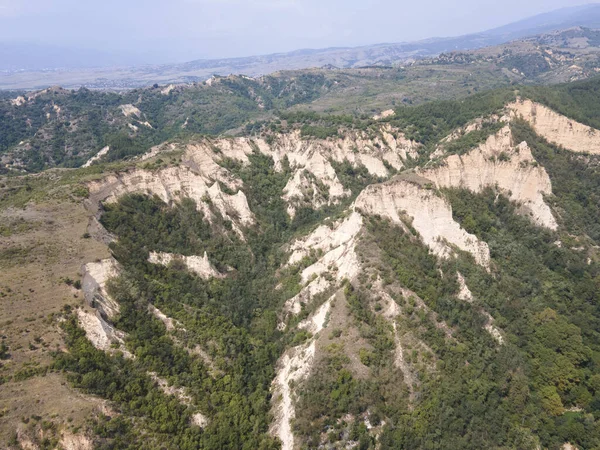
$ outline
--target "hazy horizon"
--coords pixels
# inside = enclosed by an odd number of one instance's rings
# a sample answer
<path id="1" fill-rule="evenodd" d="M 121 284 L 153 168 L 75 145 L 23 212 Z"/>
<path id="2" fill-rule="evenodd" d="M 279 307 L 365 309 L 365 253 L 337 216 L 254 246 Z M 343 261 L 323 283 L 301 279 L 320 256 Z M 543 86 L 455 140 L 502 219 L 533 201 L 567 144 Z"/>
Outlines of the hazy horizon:
<path id="1" fill-rule="evenodd" d="M 527 2 L 505 0 L 502 4 L 488 0 L 458 0 L 450 3 L 439 0 L 423 0 L 417 4 L 387 0 L 376 0 L 366 4 L 354 0 L 321 2 L 314 0 L 173 0 L 167 5 L 157 0 L 121 2 L 113 0 L 85 3 L 74 0 L 0 0 L 0 43 L 27 43 L 66 49 L 92 50 L 128 59 L 135 63 L 165 63 L 269 54 L 310 48 L 349 47 L 372 44 L 421 40 L 426 38 L 456 36 L 482 31 L 560 8 L 590 3 L 570 0 L 531 0 Z"/>

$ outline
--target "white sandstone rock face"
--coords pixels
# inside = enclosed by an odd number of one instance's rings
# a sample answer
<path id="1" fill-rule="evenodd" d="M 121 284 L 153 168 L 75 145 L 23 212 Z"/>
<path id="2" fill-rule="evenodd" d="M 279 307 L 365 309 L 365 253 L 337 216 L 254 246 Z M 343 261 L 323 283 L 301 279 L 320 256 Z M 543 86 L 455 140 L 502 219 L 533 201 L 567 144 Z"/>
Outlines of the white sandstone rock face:
<path id="1" fill-rule="evenodd" d="M 176 201 L 184 197 L 193 198 L 210 219 L 210 212 L 207 204 L 202 202 L 207 196 L 225 218 L 233 221 L 235 231 L 242 235 L 241 227 L 251 225 L 255 222 L 242 189 L 242 181 L 220 165 L 224 159 L 232 159 L 244 165 L 249 163 L 248 155 L 257 152 L 273 158 L 276 170 L 282 171 L 285 159 L 293 173 L 284 190 L 282 197 L 288 204 L 288 212 L 292 217 L 299 206 L 307 205 L 316 208 L 337 203 L 351 194 L 340 182 L 330 161 L 342 162 L 347 161 L 355 167 L 364 166 L 373 176 L 386 177 L 390 174 L 386 164 L 399 171 L 403 166 L 403 161 L 410 157 L 416 157 L 419 144 L 409 140 L 399 131 L 386 124 L 370 134 L 361 131 L 349 132 L 343 138 L 326 140 L 301 138 L 300 131 L 279 135 L 271 145 L 261 138 L 235 138 L 205 139 L 187 144 L 182 160 L 182 165 L 154 171 L 136 169 L 122 174 L 109 176 L 102 180 L 89 183 L 90 192 L 101 201 L 115 202 L 122 195 L 133 193 L 157 194 L 164 202 Z M 138 115 L 139 110 L 131 105 L 122 105 L 122 110 L 129 115 Z M 153 149 L 140 159 L 144 160 L 164 150 L 164 145 Z M 229 190 L 238 191 L 235 195 L 224 194 L 218 183 L 222 183 Z M 166 145 L 171 151 L 178 146 Z"/>
<path id="2" fill-rule="evenodd" d="M 255 222 L 254 216 L 249 207 L 245 194 L 240 189 L 236 194 L 230 195 L 223 192 L 222 191 L 217 181 L 208 189 L 208 194 L 212 203 L 219 211 L 223 217 L 231 220 L 234 224 L 234 229 L 236 223 L 245 226 L 252 226 Z M 238 232 L 243 236 L 238 227 Z"/>
<path id="3" fill-rule="evenodd" d="M 322 256 L 314 263 L 302 271 L 301 278 L 304 285 L 300 293 L 287 301 L 285 307 L 285 311 L 297 314 L 300 310 L 302 303 L 307 303 L 312 298 L 345 279 L 352 280 L 360 273 L 360 265 L 356 251 L 357 240 L 363 224 L 363 218 L 359 213 L 353 212 L 348 217 L 329 226 L 323 225 L 319 227 L 307 236 L 294 242 L 290 248 L 292 252 L 288 264 L 295 264 L 301 261 L 304 257 L 309 255 L 311 250 L 321 252 Z M 286 325 L 280 324 L 281 329 Z"/>
<path id="4" fill-rule="evenodd" d="M 377 281 L 373 284 L 371 292 L 374 297 L 379 297 L 384 305 L 381 311 L 382 316 L 391 323 L 392 327 L 395 345 L 394 354 L 394 366 L 398 368 L 402 373 L 404 378 L 404 382 L 408 388 L 410 402 L 414 401 L 415 386 L 418 384 L 418 378 L 413 366 L 405 357 L 401 334 L 398 329 L 396 319 L 402 312 L 400 307 L 396 301 L 390 296 L 383 286 L 382 280 L 378 277 Z"/>
<path id="5" fill-rule="evenodd" d="M 168 331 L 173 331 L 177 329 L 183 329 L 183 326 L 177 321 L 167 316 L 161 311 L 152 304 L 148 304 L 148 310 L 151 314 L 162 322 L 165 326 Z"/>
<path id="6" fill-rule="evenodd" d="M 465 188 L 476 193 L 480 192 L 487 187 L 498 187 L 513 200 L 523 205 L 524 209 L 536 224 L 552 229 L 557 229 L 557 224 L 549 207 L 544 200 L 544 196 L 552 194 L 552 188 L 550 179 L 544 168 L 537 165 L 527 144 L 523 142 L 516 146 L 513 145 L 513 138 L 510 127 L 506 126 L 475 149 L 464 155 L 451 155 L 445 159 L 443 165 L 434 169 L 424 169 L 417 171 L 420 175 L 430 180 L 438 187 Z"/>
<path id="7" fill-rule="evenodd" d="M 483 311 L 483 313 L 486 317 L 488 319 L 486 325 L 485 323 L 484 328 L 500 346 L 504 344 L 504 339 L 500 331 L 494 324 L 494 320 L 492 316 L 487 312 Z"/>
<path id="8" fill-rule="evenodd" d="M 316 344 L 313 339 L 309 345 L 298 346 L 288 350 L 278 362 L 278 368 L 276 377 L 273 382 L 273 398 L 279 398 L 279 403 L 275 406 L 273 415 L 275 420 L 271 427 L 271 433 L 282 441 L 282 450 L 294 450 L 294 436 L 292 431 L 291 422 L 295 417 L 295 413 L 293 393 L 289 382 L 296 383 L 305 380 L 310 373 L 315 354 Z"/>
<path id="9" fill-rule="evenodd" d="M 89 160 L 81 167 L 86 168 L 90 166 L 95 162 L 99 160 L 109 152 L 110 148 L 109 146 L 106 146 L 100 150 L 97 154 L 89 159 Z"/>
<path id="10" fill-rule="evenodd" d="M 374 120 L 380 120 L 385 118 L 390 117 L 395 115 L 395 111 L 393 109 L 389 109 L 381 112 L 381 113 L 374 116 L 373 117 Z"/>
<path id="11" fill-rule="evenodd" d="M 508 123 L 511 119 L 509 115 L 499 116 L 495 114 L 485 117 L 481 117 L 477 118 L 466 124 L 466 125 L 455 130 L 441 141 L 442 144 L 452 142 L 471 132 L 480 130 L 487 124 L 495 124 L 499 122 Z"/>
<path id="12" fill-rule="evenodd" d="M 121 350 L 126 357 L 133 357 L 124 347 L 123 340 L 126 334 L 116 329 L 109 324 L 97 313 L 93 313 L 82 309 L 77 309 L 77 316 L 79 324 L 86 334 L 86 336 L 96 349 L 112 353 L 115 349 L 111 345 L 116 344 L 119 350 Z"/>
<path id="13" fill-rule="evenodd" d="M 298 131 L 279 135 L 271 145 L 263 139 L 238 138 L 230 139 L 217 139 L 198 143 L 197 147 L 203 149 L 202 153 L 217 162 L 222 157 L 232 158 L 245 164 L 248 160 L 248 155 L 256 151 L 272 157 L 274 161 L 276 170 L 283 170 L 283 160 L 287 159 L 293 174 L 285 189 L 283 198 L 290 204 L 289 212 L 292 216 L 299 205 L 305 203 L 317 208 L 326 204 L 334 204 L 350 194 L 340 183 L 330 160 L 338 162 L 348 161 L 355 167 L 362 165 L 374 176 L 385 177 L 390 174 L 383 161 L 399 171 L 403 166 L 403 161 L 410 157 L 416 157 L 419 144 L 405 138 L 404 134 L 387 124 L 382 126 L 371 136 L 361 131 L 350 132 L 338 139 L 303 139 Z M 320 188 L 319 184 L 327 189 L 327 195 L 318 195 Z M 224 170 L 214 163 L 213 170 Z M 211 163 L 205 160 L 202 166 L 206 172 L 207 163 Z"/>
<path id="14" fill-rule="evenodd" d="M 97 309 L 105 316 L 110 319 L 114 318 L 119 312 L 119 306 L 117 302 L 109 296 L 106 290 L 106 284 L 109 279 L 119 275 L 119 266 L 117 262 L 114 258 L 108 258 L 100 261 L 88 263 L 83 266 L 82 288 L 87 303 L 92 307 Z"/>
<path id="15" fill-rule="evenodd" d="M 202 428 L 206 427 L 209 423 L 209 421 L 207 417 L 201 413 L 196 413 L 192 415 L 190 420 L 192 425 L 201 427 Z"/>
<path id="16" fill-rule="evenodd" d="M 339 203 L 340 199 L 350 196 L 350 191 L 344 189 L 337 176 L 331 164 L 320 155 L 316 154 L 308 157 L 305 168 L 296 171 L 290 179 L 283 190 L 284 194 L 282 197 L 288 205 L 288 214 L 293 217 L 297 208 L 303 203 L 307 203 L 317 210 L 323 206 Z"/>
<path id="17" fill-rule="evenodd" d="M 347 161 L 354 167 L 365 166 L 370 174 L 379 177 L 390 176 L 385 163 L 397 170 L 401 169 L 407 157 L 415 157 L 419 145 L 405 138 L 403 134 L 388 125 L 380 127 L 373 137 L 364 132 L 349 132 L 343 138 L 326 140 L 322 139 L 302 139 L 298 131 L 280 136 L 267 151 L 264 145 L 260 147 L 263 152 L 272 156 L 277 167 L 281 167 L 281 161 L 286 157 L 294 174 L 284 190 L 284 199 L 289 203 L 288 213 L 293 216 L 297 207 L 306 202 L 316 208 L 329 204 L 337 204 L 341 198 L 348 197 L 351 193 L 343 188 L 330 161 L 342 162 Z M 327 189 L 328 196 L 319 195 L 320 187 L 303 172 L 307 171 Z"/>
<path id="18" fill-rule="evenodd" d="M 123 195 L 135 193 L 151 194 L 156 195 L 166 202 L 177 200 L 184 196 L 200 201 L 209 188 L 208 183 L 202 177 L 185 167 L 172 167 L 155 172 L 138 169 L 116 175 L 111 175 L 99 181 L 92 181 L 89 185 L 90 193 L 99 197 L 99 199 L 110 203 L 115 202 Z"/>
<path id="19" fill-rule="evenodd" d="M 460 272 L 457 272 L 457 278 L 459 285 L 459 291 L 458 295 L 457 295 L 459 299 L 464 301 L 471 302 L 473 301 L 473 297 L 472 293 L 468 287 L 465 280 L 463 276 Z"/>
<path id="20" fill-rule="evenodd" d="M 302 304 L 310 302 L 313 297 L 326 291 L 345 279 L 354 280 L 362 270 L 356 251 L 356 245 L 363 227 L 363 214 L 380 215 L 405 228 L 401 218 L 402 213 L 412 220 L 412 225 L 420 234 L 424 242 L 439 257 L 449 257 L 453 252 L 450 244 L 472 254 L 478 264 L 488 268 L 490 259 L 489 249 L 486 243 L 479 241 L 477 237 L 466 232 L 453 220 L 450 206 L 446 200 L 436 195 L 434 191 L 425 189 L 407 181 L 396 179 L 386 183 L 368 186 L 359 196 L 349 216 L 330 225 L 321 225 L 306 237 L 297 240 L 290 247 L 291 255 L 288 261 L 290 265 L 298 263 L 313 252 L 319 255 L 317 260 L 301 272 L 302 289 L 298 294 L 287 301 L 283 310 L 287 313 L 298 314 Z M 285 322 L 281 322 L 278 327 L 285 328 Z"/>
<path id="21" fill-rule="evenodd" d="M 277 363 L 277 374 L 272 383 L 273 401 L 272 413 L 275 419 L 270 429 L 271 434 L 281 439 L 283 450 L 294 450 L 294 438 L 291 423 L 295 417 L 295 396 L 291 384 L 299 383 L 307 379 L 312 369 L 316 351 L 316 338 L 314 337 L 305 343 L 287 350 Z M 320 332 L 325 326 L 326 319 L 335 295 L 326 301 L 315 313 L 300 324 L 299 328 L 309 330 L 313 335 Z"/>
<path id="22" fill-rule="evenodd" d="M 11 99 L 10 101 L 11 105 L 16 106 L 20 106 L 26 103 L 26 99 L 22 96 L 19 96 L 14 99 Z"/>
<path id="23" fill-rule="evenodd" d="M 188 406 L 193 406 L 193 401 L 191 396 L 187 392 L 185 388 L 169 385 L 169 382 L 163 378 L 159 377 L 155 372 L 148 372 L 148 374 L 153 380 L 164 394 L 174 396 L 182 404 Z M 200 412 L 197 412 L 191 416 L 190 421 L 191 425 L 202 427 L 205 427 L 209 422 L 208 418 Z"/>
<path id="24" fill-rule="evenodd" d="M 198 144 L 189 144 L 183 157 L 183 165 L 153 171 L 138 169 L 116 175 L 110 175 L 101 180 L 90 182 L 88 186 L 92 197 L 99 201 L 115 202 L 123 195 L 134 193 L 156 195 L 167 203 L 185 198 L 190 198 L 196 201 L 198 209 L 204 212 L 209 221 L 212 216 L 209 205 L 210 202 L 225 219 L 231 220 L 235 231 L 243 237 L 241 227 L 250 226 L 255 223 L 254 217 L 249 207 L 244 193 L 240 190 L 242 182 L 225 169 L 217 164 L 223 157 L 236 158 L 243 156 L 247 160 L 246 154 L 237 147 L 216 152 L 215 147 L 207 139 Z M 175 150 L 175 144 L 155 147 L 141 160 L 154 156 L 162 151 Z M 223 183 L 227 188 L 238 192 L 231 195 L 223 192 L 219 183 Z M 246 151 L 250 152 L 251 148 L 248 143 Z"/>
<path id="25" fill-rule="evenodd" d="M 507 106 L 507 109 L 511 112 L 513 116 L 520 117 L 527 121 L 538 134 L 553 143 L 561 146 L 573 152 L 595 154 L 600 154 L 600 131 L 570 119 L 557 113 L 549 108 L 545 106 L 527 99 L 521 99 Z"/>
<path id="26" fill-rule="evenodd" d="M 161 94 L 164 95 L 169 95 L 171 91 L 172 91 L 175 89 L 175 85 L 171 84 L 161 90 Z"/>
<path id="27" fill-rule="evenodd" d="M 179 144 L 172 142 L 167 143 L 163 143 L 153 147 L 145 153 L 139 157 L 139 161 L 144 161 L 154 157 L 162 153 L 176 150 L 179 148 Z"/>
<path id="28" fill-rule="evenodd" d="M 109 176 L 99 181 L 90 182 L 88 186 L 91 194 L 99 201 L 115 202 L 123 195 L 136 193 L 156 195 L 167 203 L 185 198 L 190 198 L 196 201 L 198 209 L 204 212 L 209 221 L 212 215 L 207 201 L 213 204 L 224 218 L 232 221 L 233 228 L 239 235 L 243 237 L 241 226 L 252 226 L 255 222 L 254 217 L 249 207 L 244 193 L 240 191 L 232 195 L 223 193 L 217 181 L 213 182 L 208 178 L 193 171 L 187 167 L 178 166 L 163 169 L 155 172 L 138 169 L 122 174 Z"/>
<path id="29" fill-rule="evenodd" d="M 310 302 L 312 298 L 324 292 L 332 286 L 332 282 L 322 277 L 317 277 L 306 285 L 298 294 L 287 301 L 284 306 L 284 313 L 298 314 L 301 310 L 301 305 Z M 281 322 L 277 325 L 280 330 L 284 330 L 286 327 L 285 322 Z"/>
<path id="30" fill-rule="evenodd" d="M 453 254 L 450 244 L 473 255 L 476 262 L 484 267 L 489 268 L 490 256 L 489 249 L 486 243 L 479 241 L 477 237 L 466 232 L 452 217 L 452 211 L 448 201 L 439 196 L 432 190 L 425 189 L 413 183 L 397 178 L 385 183 L 368 186 L 358 197 L 355 204 L 356 209 L 368 214 L 377 215 L 390 219 L 394 223 L 403 225 L 401 218 L 402 212 L 412 218 L 412 225 L 420 235 L 426 245 L 439 257 L 448 257 Z"/>
<path id="31" fill-rule="evenodd" d="M 394 335 L 394 340 L 396 347 L 394 351 L 394 366 L 398 368 L 402 373 L 404 378 L 404 382 L 408 388 L 409 392 L 409 400 L 413 402 L 415 398 L 415 386 L 418 385 L 418 377 L 410 363 L 407 360 L 404 355 L 404 349 L 401 338 L 399 335 L 398 328 L 395 320 L 392 324 Z"/>
<path id="32" fill-rule="evenodd" d="M 138 108 L 131 104 L 124 104 L 126 105 L 121 105 L 120 108 L 122 112 L 126 117 L 135 116 L 139 118 L 143 117 L 141 112 Z"/>
<path id="33" fill-rule="evenodd" d="M 150 263 L 164 265 L 162 266 L 167 266 L 174 261 L 181 261 L 187 268 L 189 270 L 204 279 L 207 280 L 211 278 L 223 278 L 224 276 L 215 269 L 209 260 L 206 251 L 203 257 L 197 256 L 186 256 L 160 252 L 150 252 L 148 260 Z"/>
<path id="34" fill-rule="evenodd" d="M 67 450 L 93 450 L 94 446 L 92 439 L 84 435 L 80 434 L 74 434 L 69 431 L 63 431 L 61 438 L 59 442 L 60 448 Z"/>
<path id="35" fill-rule="evenodd" d="M 220 166 L 219 163 L 223 158 L 230 158 L 246 164 L 248 163 L 247 154 L 252 153 L 252 148 L 248 142 L 239 140 L 235 142 L 239 145 L 219 148 L 210 141 L 205 140 L 198 143 L 189 144 L 182 159 L 183 163 L 197 173 L 202 175 L 206 180 L 219 181 L 232 190 L 237 190 L 241 188 L 242 184 L 241 180 L 233 175 L 226 169 Z"/>
<path id="36" fill-rule="evenodd" d="M 301 322 L 298 326 L 299 329 L 303 329 L 309 332 L 314 335 L 320 332 L 324 328 L 327 316 L 331 308 L 331 303 L 334 297 L 331 297 L 328 301 L 323 304 L 311 317 Z"/>

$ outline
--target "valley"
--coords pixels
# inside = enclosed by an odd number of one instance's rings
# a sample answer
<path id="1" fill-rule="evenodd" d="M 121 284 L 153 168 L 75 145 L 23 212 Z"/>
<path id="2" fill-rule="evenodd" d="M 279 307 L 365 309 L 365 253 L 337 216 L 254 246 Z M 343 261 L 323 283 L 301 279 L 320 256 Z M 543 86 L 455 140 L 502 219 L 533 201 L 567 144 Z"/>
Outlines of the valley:
<path id="1" fill-rule="evenodd" d="M 155 67 L 0 73 L 0 93 L 0 449 L 145 449 L 361 449 L 480 449 L 583 450 L 600 448 L 600 36 L 597 4 L 544 14 L 482 33 L 407 43 L 312 51 Z"/>
<path id="2" fill-rule="evenodd" d="M 559 448 L 570 442 L 582 449 L 596 446 L 596 382 L 598 262 L 598 141 L 593 110 L 567 100 L 560 104 L 573 115 L 552 108 L 552 98 L 573 99 L 582 91 L 594 96 L 597 79 L 555 87 L 523 87 L 399 108 L 379 119 L 294 112 L 259 123 L 240 137 L 190 135 L 172 138 L 128 159 L 112 160 L 106 152 L 83 168 L 46 170 L 36 174 L 5 176 L 2 180 L 2 381 L 0 407 L 3 417 L 2 438 L 8 447 L 50 448 L 77 444 L 79 448 L 124 448 L 143 435 L 145 448 L 398 448 L 458 447 Z M 129 107 L 124 123 L 141 114 Z"/>

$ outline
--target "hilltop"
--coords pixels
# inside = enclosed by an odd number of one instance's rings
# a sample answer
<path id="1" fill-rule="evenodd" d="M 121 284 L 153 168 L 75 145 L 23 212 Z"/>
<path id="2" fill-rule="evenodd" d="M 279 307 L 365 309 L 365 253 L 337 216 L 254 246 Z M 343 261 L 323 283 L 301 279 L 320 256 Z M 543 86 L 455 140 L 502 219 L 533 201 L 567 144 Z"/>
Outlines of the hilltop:
<path id="1" fill-rule="evenodd" d="M 452 99 L 398 105 L 383 115 L 332 115 L 298 110 L 314 80 L 280 76 L 270 79 L 216 78 L 208 85 L 143 89 L 131 97 L 57 89 L 12 99 L 11 108 L 58 116 L 86 112 L 74 99 L 101 105 L 106 124 L 134 132 L 148 147 L 123 144 L 124 153 L 89 153 L 71 161 L 76 168 L 30 167 L 34 174 L 11 173 L 0 180 L 0 288 L 2 324 L 0 412 L 0 440 L 5 447 L 130 448 L 143 441 L 143 448 L 429 448 L 434 444 L 441 448 L 593 448 L 600 445 L 597 416 L 599 403 L 598 326 L 600 139 L 598 78 L 551 86 L 510 86 Z M 181 114 L 177 127 L 185 123 L 190 94 L 244 99 L 263 117 L 237 123 L 239 135 L 165 134 L 172 114 Z M 314 98 L 336 93 L 324 78 Z M 154 116 L 150 99 L 171 99 Z M 291 108 L 268 117 L 269 102 Z M 51 164 L 56 155 L 40 142 L 40 152 Z"/>

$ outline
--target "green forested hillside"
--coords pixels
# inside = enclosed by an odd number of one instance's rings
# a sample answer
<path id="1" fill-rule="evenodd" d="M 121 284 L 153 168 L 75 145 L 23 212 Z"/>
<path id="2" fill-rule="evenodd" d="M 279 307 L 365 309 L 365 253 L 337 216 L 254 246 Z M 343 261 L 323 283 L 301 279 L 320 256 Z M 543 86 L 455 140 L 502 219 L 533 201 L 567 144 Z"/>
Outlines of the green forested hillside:
<path id="1" fill-rule="evenodd" d="M 55 375 L 80 397 L 106 402 L 75 427 L 68 418 L 5 408 L 0 415 L 21 420 L 6 446 L 17 449 L 27 435 L 43 448 L 55 448 L 64 432 L 84 434 L 100 449 L 274 449 L 286 446 L 272 430 L 286 406 L 274 382 L 286 367 L 290 374 L 309 366 L 306 377 L 285 378 L 295 412 L 289 423 L 296 448 L 425 449 L 560 449 L 568 442 L 580 449 L 600 448 L 600 156 L 578 153 L 543 140 L 525 120 L 513 119 L 509 125 L 515 145 L 525 140 L 534 159 L 513 168 L 546 171 L 553 191 L 544 198 L 558 224 L 557 230 L 535 226 L 523 207 L 494 185 L 477 192 L 455 188 L 438 189 L 417 169 L 444 166 L 443 157 L 466 154 L 506 124 L 494 117 L 519 96 L 536 100 L 573 119 L 597 127 L 599 79 L 549 87 L 512 86 L 467 97 L 395 108 L 395 115 L 376 121 L 366 114 L 338 115 L 285 109 L 309 101 L 330 89 L 328 78 L 273 78 L 269 82 L 234 78 L 165 93 L 156 88 L 120 94 L 50 91 L 20 106 L 1 103 L 5 113 L 23 120 L 31 115 L 31 127 L 13 128 L 3 138 L 6 152 L 22 139 L 39 143 L 39 152 L 30 151 L 29 170 L 40 170 L 50 165 L 77 166 L 87 154 L 61 153 L 57 149 L 78 147 L 73 134 L 44 134 L 46 113 L 65 127 L 78 126 L 95 146 L 111 145 L 107 159 L 89 169 L 57 170 L 27 177 L 2 178 L 2 215 L 0 263 L 4 269 L 39 264 L 48 273 L 57 260 L 26 256 L 45 243 L 38 237 L 24 245 L 19 238 L 58 221 L 61 204 L 80 212 L 82 196 L 89 213 L 79 233 L 68 237 L 82 247 L 97 239 L 118 263 L 118 274 L 107 282 L 106 292 L 120 307 L 114 318 L 95 312 L 120 333 L 105 352 L 87 340 L 80 313 L 92 310 L 83 301 L 80 281 L 62 275 L 50 289 L 68 286 L 57 310 L 37 318 L 26 312 L 0 323 L 7 328 L 20 319 L 18 333 L 28 338 L 24 346 L 2 337 L 0 383 L 11 393 L 26 389 L 15 383 L 36 382 Z M 227 178 L 206 180 L 183 164 L 161 179 L 162 172 L 181 161 L 158 155 L 148 162 L 113 164 L 177 135 L 221 132 L 231 128 L 273 144 L 277 135 L 297 129 L 309 149 L 296 159 L 310 158 L 322 138 L 337 151 L 350 130 L 381 136 L 381 124 L 403 131 L 416 153 L 395 170 L 387 159 L 380 163 L 389 173 L 377 177 L 358 161 L 360 149 L 350 149 L 346 161 L 316 159 L 322 179 L 275 149 L 261 153 L 255 141 L 243 159 L 205 157 L 210 170 L 227 170 Z M 396 223 L 355 204 L 368 187 L 389 186 L 398 181 L 418 191 L 424 209 L 439 199 L 462 229 L 489 247 L 490 265 L 477 264 L 474 256 L 448 243 L 448 257 L 435 256 L 406 210 L 394 210 Z M 312 208 L 307 201 L 290 216 L 285 195 L 293 188 L 307 197 L 331 184 L 330 166 L 347 197 Z M 0 298 L 10 300 L 3 312 L 47 294 L 32 281 L 27 296 L 15 297 L 11 286 L 0 285 Z M 205 255 L 216 275 L 204 278 L 185 265 L 185 258 Z M 115 198 L 90 206 L 99 193 L 91 183 L 110 175 Z M 46 364 L 15 361 L 12 356 L 40 350 L 52 359 Z M 239 228 L 237 204 L 246 202 L 256 222 Z M 337 276 L 343 269 L 335 264 L 348 257 L 360 269 L 354 277 Z M 148 262 L 153 251 L 181 255 L 165 265 Z M 29 334 L 39 322 L 61 338 L 52 346 L 39 331 Z M 120 185 L 130 175 L 150 180 L 138 191 Z M 120 105 L 134 104 L 144 115 L 136 119 L 121 113 Z M 73 247 L 68 249 L 71 264 L 91 263 Z M 206 183 L 211 189 L 191 200 L 192 183 Z M 373 145 L 364 161 L 374 166 L 380 148 Z M 510 157 L 500 153 L 488 163 L 510 163 Z M 482 118 L 480 127 L 466 133 L 462 127 Z M 321 290 L 308 288 L 314 280 L 329 283 Z M 304 292 L 308 299 L 294 307 L 292 300 Z M 383 207 L 396 208 L 379 190 Z M 290 183 L 303 176 L 314 183 Z M 218 104 L 224 91 L 231 103 Z M 455 131 L 455 140 L 443 140 Z M 302 253 L 289 264 L 291 254 Z M 27 271 L 18 275 L 26 283 Z"/>
<path id="2" fill-rule="evenodd" d="M 342 114 L 364 121 L 384 109 L 397 108 L 401 105 L 427 104 L 421 109 L 399 112 L 400 120 L 413 120 L 416 127 L 431 114 L 438 121 L 445 120 L 439 115 L 453 103 L 429 103 L 435 100 L 454 100 L 469 94 L 485 92 L 480 100 L 474 100 L 471 105 L 460 104 L 458 114 L 451 116 L 451 121 L 432 130 L 432 136 L 413 135 L 418 139 L 432 139 L 446 131 L 468 111 L 473 115 L 481 108 L 485 110 L 518 87 L 562 81 L 566 65 L 565 61 L 555 61 L 548 73 L 559 72 L 558 78 L 545 79 L 534 76 L 508 76 L 505 71 L 513 69 L 511 63 L 502 68 L 493 57 L 468 66 L 457 60 L 418 64 L 409 67 L 344 70 L 313 69 L 278 73 L 254 79 L 242 76 L 217 77 L 209 81 L 176 86 L 157 86 L 120 92 L 92 91 L 87 89 L 67 90 L 55 87 L 34 93 L 5 92 L 0 99 L 0 170 L 37 172 L 52 167 L 79 167 L 106 146 L 111 147 L 109 159 L 120 159 L 133 156 L 171 138 L 193 134 L 240 133 L 257 127 L 256 122 L 272 119 L 276 115 L 294 120 L 294 112 Z M 580 92 L 596 92 L 589 83 L 581 82 L 558 88 L 529 88 L 527 94 L 582 122 L 586 115 L 581 109 L 593 108 L 593 97 Z M 312 128 L 307 124 L 303 133 L 310 135 L 334 136 L 334 127 Z M 127 118 L 119 108 L 123 105 L 133 105 L 140 111 L 140 115 L 130 113 Z M 586 75 L 576 75 L 585 78 L 593 76 L 594 62 L 585 66 Z M 502 89 L 502 93 L 491 94 L 495 100 L 490 99 L 489 89 Z M 520 58 L 528 61 L 533 58 L 527 50 Z M 572 54 L 573 63 L 581 62 Z M 562 56 L 571 54 L 565 50 L 560 52 Z"/>
<path id="3" fill-rule="evenodd" d="M 194 134 L 218 134 L 240 127 L 253 118 L 271 115 L 274 110 L 287 108 L 295 104 L 308 102 L 329 90 L 333 82 L 321 75 L 308 73 L 297 76 L 270 76 L 255 80 L 244 77 L 219 77 L 210 85 L 202 83 L 165 90 L 164 86 L 115 93 L 82 89 L 70 91 L 59 88 L 52 88 L 33 94 L 25 93 L 17 103 L 15 97 L 0 100 L 0 157 L 4 163 L 1 170 L 6 171 L 5 163 L 10 168 L 38 171 L 51 167 L 79 167 L 106 145 L 110 147 L 109 161 L 137 155 L 173 137 Z M 126 116 L 120 108 L 123 105 L 134 105 L 140 113 Z"/>
<path id="4" fill-rule="evenodd" d="M 577 164 L 577 159 L 554 147 L 543 147 L 530 137 L 534 150 L 553 178 L 557 203 L 567 219 L 559 233 L 544 231 L 516 214 L 516 206 L 491 189 L 479 195 L 457 190 L 447 192 L 456 220 L 490 245 L 494 273 L 487 273 L 465 256 L 455 261 L 439 262 L 415 237 L 376 217 L 369 224 L 368 246 L 377 246 L 382 253 L 380 271 L 384 278 L 413 290 L 453 331 L 453 342 L 416 310 L 403 320 L 432 351 L 436 371 L 421 374 L 421 389 L 414 408 L 407 407 L 407 392 L 397 383 L 391 363 L 393 344 L 385 321 L 372 312 L 366 286 L 346 287 L 346 296 L 351 307 L 352 320 L 374 349 L 366 357 L 373 374 L 365 381 L 345 370 L 344 356 L 332 356 L 302 390 L 296 428 L 309 449 L 317 445 L 320 433 L 329 430 L 332 445 L 344 434 L 333 426 L 344 414 L 368 411 L 385 423 L 378 441 L 381 448 L 534 448 L 538 441 L 546 448 L 557 448 L 567 441 L 589 449 L 600 446 L 598 419 L 600 368 L 598 364 L 600 317 L 597 306 L 600 279 L 597 261 L 588 262 L 587 248 L 598 239 L 593 232 L 600 217 L 585 206 L 594 198 L 582 197 L 586 183 L 594 183 L 594 174 L 581 178 L 574 169 L 557 172 L 556 165 Z M 210 232 L 191 203 L 171 209 L 157 200 L 129 197 L 104 213 L 103 224 L 120 238 L 112 250 L 127 272 L 112 288 L 123 309 L 117 326 L 128 333 L 127 346 L 138 358 L 133 362 L 120 361 L 128 368 L 116 374 L 98 362 L 86 367 L 76 364 L 82 343 L 70 328 L 71 354 L 60 356 L 56 367 L 70 371 L 76 386 L 118 402 L 127 416 L 146 418 L 136 425 L 121 418 L 98 424 L 99 435 L 115 446 L 146 429 L 156 440 L 179 448 L 218 447 L 268 448 L 277 444 L 267 436 L 269 389 L 277 357 L 286 344 L 303 337 L 276 332 L 277 312 L 297 286 L 296 271 L 285 275 L 285 291 L 275 291 L 278 235 L 263 229 L 245 245 L 227 234 Z M 211 415 L 211 425 L 202 431 L 185 428 L 186 412 L 161 396 L 132 404 L 120 392 L 131 390 L 130 383 L 149 383 L 143 372 L 153 371 L 190 390 L 196 403 Z M 219 269 L 230 266 L 234 276 L 222 281 L 202 282 L 175 267 L 164 269 L 145 263 L 150 249 L 196 255 L 206 250 Z M 164 336 L 164 326 L 145 313 L 148 301 L 181 322 L 187 331 L 180 337 L 189 346 L 210 341 L 215 343 L 211 355 L 222 374 L 216 381 Z M 451 276 L 439 276 L 461 271 L 476 298 L 473 304 L 456 301 L 457 283 Z M 249 189 L 255 189 L 255 210 L 271 216 L 277 207 L 264 204 L 269 187 L 247 180 Z M 481 308 L 490 312 L 505 335 L 505 344 L 499 348 L 483 327 L 486 321 Z M 366 429 L 355 423 L 348 437 L 367 449 L 376 444 Z M 583 250 L 572 248 L 568 234 L 589 236 Z M 119 388 L 112 390 L 93 381 L 91 373 L 103 380 L 113 376 Z M 99 359 L 107 359 L 106 355 L 90 349 Z M 559 238 L 565 243 L 561 248 L 554 243 Z"/>

